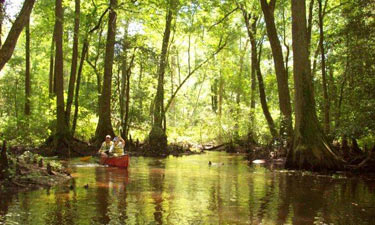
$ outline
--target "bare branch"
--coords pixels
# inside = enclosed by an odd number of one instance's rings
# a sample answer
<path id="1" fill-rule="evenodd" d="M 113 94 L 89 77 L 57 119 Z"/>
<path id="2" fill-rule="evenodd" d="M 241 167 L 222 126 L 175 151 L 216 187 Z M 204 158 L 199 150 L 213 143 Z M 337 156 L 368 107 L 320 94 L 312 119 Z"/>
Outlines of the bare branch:
<path id="1" fill-rule="evenodd" d="M 187 80 L 198 70 L 205 64 L 211 60 L 216 55 L 226 46 L 227 42 L 227 39 L 221 46 L 222 39 L 222 37 L 220 40 L 218 49 L 211 55 L 198 65 L 189 73 L 179 85 L 175 91 L 172 95 L 167 104 L 165 108 L 164 113 L 167 112 L 173 100 L 177 94 L 178 92 Z"/>
<path id="2" fill-rule="evenodd" d="M 103 18 L 107 12 L 108 12 L 110 8 L 107 8 L 103 13 L 99 19 L 99 20 L 96 26 L 89 31 L 90 34 L 94 32 L 95 30 L 99 29 L 100 26 Z"/>
<path id="3" fill-rule="evenodd" d="M 221 23 L 228 17 L 233 13 L 239 9 L 239 7 L 237 7 L 228 13 L 221 19 L 220 20 L 209 27 L 208 30 L 209 31 L 215 26 Z"/>

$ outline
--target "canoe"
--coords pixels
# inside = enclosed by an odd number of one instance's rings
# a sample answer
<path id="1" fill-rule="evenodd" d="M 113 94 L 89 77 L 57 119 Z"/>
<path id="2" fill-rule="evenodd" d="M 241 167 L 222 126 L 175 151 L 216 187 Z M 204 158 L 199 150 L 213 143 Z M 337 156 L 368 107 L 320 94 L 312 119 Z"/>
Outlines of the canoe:
<path id="1" fill-rule="evenodd" d="M 112 157 L 102 157 L 100 158 L 100 162 L 101 164 L 110 166 L 123 168 L 127 168 L 129 163 L 129 156 L 127 155 L 122 155 L 124 156 Z"/>

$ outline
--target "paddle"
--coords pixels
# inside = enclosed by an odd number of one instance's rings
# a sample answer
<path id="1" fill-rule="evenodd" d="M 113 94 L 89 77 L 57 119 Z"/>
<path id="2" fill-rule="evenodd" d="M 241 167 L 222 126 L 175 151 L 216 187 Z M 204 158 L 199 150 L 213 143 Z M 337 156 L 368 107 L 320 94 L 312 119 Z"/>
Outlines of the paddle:
<path id="1" fill-rule="evenodd" d="M 81 156 L 80 161 L 85 162 L 89 161 L 90 159 L 91 161 L 92 156 L 84 156 L 86 157 L 82 157 Z"/>

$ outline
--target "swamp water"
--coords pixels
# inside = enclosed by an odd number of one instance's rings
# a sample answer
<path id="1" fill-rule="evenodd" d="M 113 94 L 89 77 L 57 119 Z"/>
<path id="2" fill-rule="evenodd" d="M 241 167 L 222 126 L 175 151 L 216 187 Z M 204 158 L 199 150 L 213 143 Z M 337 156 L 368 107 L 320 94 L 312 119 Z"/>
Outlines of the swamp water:
<path id="1" fill-rule="evenodd" d="M 40 225 L 45 224 L 69 225 L 94 224 L 287 224 L 351 224 L 355 225 L 375 224 L 375 181 L 367 178 L 341 178 L 341 176 L 316 176 L 279 170 L 269 166 L 249 165 L 241 155 L 218 152 L 209 152 L 205 154 L 161 159 L 135 157 L 131 158 L 129 171 L 123 169 L 103 167 L 93 163 L 89 164 L 76 161 L 71 162 L 73 180 L 65 185 L 52 188 L 16 193 L 0 193 L 0 224 Z M 212 166 L 207 164 L 212 160 Z"/>

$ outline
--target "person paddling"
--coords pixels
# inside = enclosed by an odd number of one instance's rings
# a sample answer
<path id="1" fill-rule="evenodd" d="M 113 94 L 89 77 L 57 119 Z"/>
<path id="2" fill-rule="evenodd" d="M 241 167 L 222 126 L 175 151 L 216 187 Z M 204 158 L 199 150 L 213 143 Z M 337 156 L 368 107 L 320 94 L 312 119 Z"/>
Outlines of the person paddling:
<path id="1" fill-rule="evenodd" d="M 111 136 L 109 135 L 107 135 L 104 142 L 102 143 L 101 147 L 98 151 L 98 154 L 103 157 L 108 157 L 111 149 L 113 145 L 113 142 L 111 140 Z"/>
<path id="2" fill-rule="evenodd" d="M 110 153 L 111 153 L 115 156 L 119 156 L 124 155 L 124 151 L 125 143 L 124 139 L 119 136 L 120 137 L 116 137 L 113 139 L 114 143 L 110 151 Z"/>

